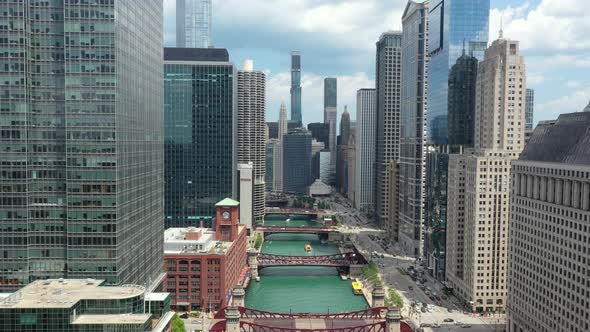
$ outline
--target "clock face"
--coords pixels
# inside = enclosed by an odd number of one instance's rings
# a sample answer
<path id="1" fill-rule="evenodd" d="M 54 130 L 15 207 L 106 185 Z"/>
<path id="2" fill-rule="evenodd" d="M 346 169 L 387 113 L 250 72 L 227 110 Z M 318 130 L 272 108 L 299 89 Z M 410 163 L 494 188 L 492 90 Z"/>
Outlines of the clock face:
<path id="1" fill-rule="evenodd" d="M 228 219 L 230 215 L 228 211 L 224 211 L 222 215 L 223 219 Z"/>

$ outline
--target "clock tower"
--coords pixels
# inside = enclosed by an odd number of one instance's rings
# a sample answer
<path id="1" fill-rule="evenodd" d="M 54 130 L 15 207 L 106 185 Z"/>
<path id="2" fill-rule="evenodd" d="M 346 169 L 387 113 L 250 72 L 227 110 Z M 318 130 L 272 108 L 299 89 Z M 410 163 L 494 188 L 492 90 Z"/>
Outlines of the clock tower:
<path id="1" fill-rule="evenodd" d="M 238 236 L 239 214 L 239 202 L 236 201 L 229 198 L 226 198 L 216 204 L 215 233 L 215 239 L 218 241 L 232 241 L 236 240 Z"/>

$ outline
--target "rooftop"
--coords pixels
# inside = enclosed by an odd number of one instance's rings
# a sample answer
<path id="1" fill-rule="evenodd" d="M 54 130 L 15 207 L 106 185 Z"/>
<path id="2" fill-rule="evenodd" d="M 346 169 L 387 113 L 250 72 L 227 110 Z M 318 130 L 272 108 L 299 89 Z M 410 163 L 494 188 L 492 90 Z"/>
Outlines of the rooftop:
<path id="1" fill-rule="evenodd" d="M 188 227 L 190 228 L 170 228 L 165 230 L 164 249 L 165 254 L 192 254 L 196 255 L 213 254 L 217 254 L 224 255 L 231 246 L 232 242 L 215 240 L 215 233 L 212 229 L 202 228 Z M 240 227 L 244 227 L 244 225 L 240 225 Z"/>
<path id="2" fill-rule="evenodd" d="M 227 49 L 219 48 L 178 48 L 164 47 L 164 61 L 189 61 L 212 62 L 229 62 L 229 54 Z"/>
<path id="3" fill-rule="evenodd" d="M 528 143 L 521 154 L 519 160 L 546 162 L 552 162 L 574 164 L 590 164 L 590 112 L 575 112 L 577 113 L 561 114 L 556 121 L 543 121 L 538 124 L 533 133 Z"/>
<path id="4" fill-rule="evenodd" d="M 73 320 L 71 324 L 76 325 L 92 325 L 115 324 L 144 324 L 151 318 L 151 314 L 84 314 L 78 316 Z"/>
<path id="5" fill-rule="evenodd" d="M 144 287 L 135 285 L 123 286 L 100 286 L 105 280 L 87 279 L 48 279 L 46 280 L 38 280 L 28 285 L 16 292 L 5 298 L 0 298 L 0 308 L 70 308 L 81 300 L 86 299 L 106 300 L 117 299 L 124 299 L 142 295 L 145 291 Z"/>
<path id="6" fill-rule="evenodd" d="M 226 198 L 216 204 L 215 206 L 217 207 L 220 206 L 239 206 L 239 202 L 234 200 L 230 198 Z"/>

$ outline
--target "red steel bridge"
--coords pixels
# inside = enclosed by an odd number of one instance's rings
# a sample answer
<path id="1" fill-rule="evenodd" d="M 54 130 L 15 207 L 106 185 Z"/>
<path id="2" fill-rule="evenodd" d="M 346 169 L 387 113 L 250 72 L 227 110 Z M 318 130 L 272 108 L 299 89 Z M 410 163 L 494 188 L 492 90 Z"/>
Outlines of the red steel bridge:
<path id="1" fill-rule="evenodd" d="M 339 313 L 279 313 L 260 310 L 244 307 L 237 307 L 240 315 L 239 324 L 240 332 L 309 332 L 313 331 L 324 332 L 387 332 L 386 314 L 388 311 L 388 307 L 377 307 L 358 311 Z M 226 324 L 225 317 L 227 308 L 224 308 L 217 312 L 215 319 L 219 321 L 209 330 L 212 332 L 221 332 L 226 331 Z M 412 328 L 406 323 L 402 321 L 400 323 L 400 332 L 413 332 Z"/>
<path id="2" fill-rule="evenodd" d="M 365 260 L 360 254 L 352 252 L 347 253 L 330 255 L 304 256 L 298 256 L 280 255 L 266 254 L 262 253 L 257 256 L 258 267 L 260 268 L 272 266 L 319 266 L 342 267 L 347 267 L 351 265 L 366 264 Z"/>

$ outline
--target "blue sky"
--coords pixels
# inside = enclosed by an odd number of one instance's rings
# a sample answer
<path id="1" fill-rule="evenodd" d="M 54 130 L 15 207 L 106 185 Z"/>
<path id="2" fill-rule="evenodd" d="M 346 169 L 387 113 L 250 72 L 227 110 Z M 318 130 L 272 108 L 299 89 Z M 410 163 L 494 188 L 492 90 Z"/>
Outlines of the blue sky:
<path id="1" fill-rule="evenodd" d="M 231 59 L 240 69 L 244 59 L 254 59 L 255 68 L 267 72 L 267 121 L 277 121 L 280 102 L 289 100 L 289 82 L 290 50 L 298 50 L 302 52 L 303 96 L 303 119 L 305 123 L 323 121 L 323 77 L 338 77 L 339 116 L 347 104 L 354 120 L 356 89 L 373 87 L 375 54 L 374 45 L 382 31 L 401 28 L 401 16 L 406 0 L 213 0 L 213 45 L 229 49 Z M 522 53 L 526 57 L 528 86 L 536 90 L 536 108 L 535 121 L 554 119 L 561 113 L 580 111 L 590 100 L 590 21 L 577 0 L 491 0 L 490 27 L 490 41 L 496 38 L 502 16 L 505 37 L 520 41 Z M 175 0 L 165 0 L 165 45 L 174 46 Z"/>

